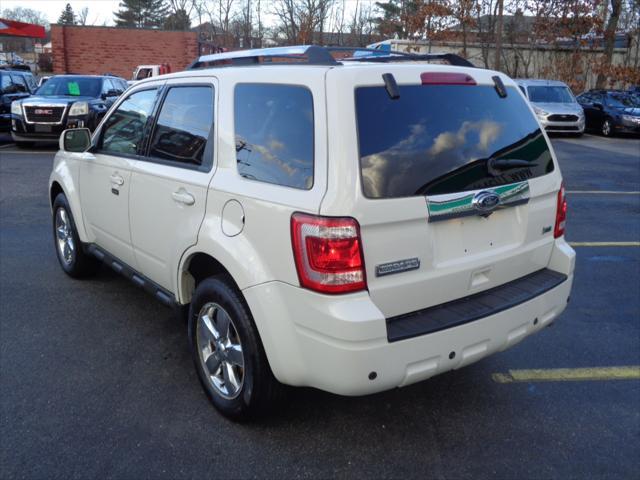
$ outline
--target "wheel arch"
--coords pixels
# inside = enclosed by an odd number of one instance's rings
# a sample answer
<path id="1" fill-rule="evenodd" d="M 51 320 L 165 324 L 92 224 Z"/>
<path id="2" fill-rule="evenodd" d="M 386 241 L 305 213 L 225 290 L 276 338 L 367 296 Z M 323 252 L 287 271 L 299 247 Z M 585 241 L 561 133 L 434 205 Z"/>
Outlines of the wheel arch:
<path id="1" fill-rule="evenodd" d="M 212 255 L 201 250 L 196 250 L 185 254 L 181 263 L 179 270 L 177 290 L 179 303 L 184 304 L 190 303 L 193 293 L 199 284 L 206 278 L 217 275 L 224 275 L 232 282 L 234 287 L 240 292 L 240 288 L 234 277 L 230 271 L 225 265 Z"/>

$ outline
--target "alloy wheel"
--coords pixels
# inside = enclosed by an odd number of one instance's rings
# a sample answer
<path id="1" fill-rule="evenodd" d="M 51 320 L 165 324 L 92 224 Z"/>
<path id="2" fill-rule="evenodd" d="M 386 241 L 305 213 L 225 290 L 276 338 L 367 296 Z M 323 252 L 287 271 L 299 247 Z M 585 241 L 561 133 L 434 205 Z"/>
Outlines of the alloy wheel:
<path id="1" fill-rule="evenodd" d="M 56 212 L 55 221 L 56 243 L 60 257 L 66 265 L 71 265 L 75 257 L 76 250 L 72 232 L 72 228 L 69 216 L 65 208 L 59 207 Z"/>
<path id="2" fill-rule="evenodd" d="M 218 304 L 210 302 L 202 307 L 198 315 L 196 335 L 196 339 L 201 366 L 214 390 L 223 398 L 230 399 L 237 397 L 242 388 L 244 380 L 244 357 L 242 345 L 236 328 L 229 314 Z"/>

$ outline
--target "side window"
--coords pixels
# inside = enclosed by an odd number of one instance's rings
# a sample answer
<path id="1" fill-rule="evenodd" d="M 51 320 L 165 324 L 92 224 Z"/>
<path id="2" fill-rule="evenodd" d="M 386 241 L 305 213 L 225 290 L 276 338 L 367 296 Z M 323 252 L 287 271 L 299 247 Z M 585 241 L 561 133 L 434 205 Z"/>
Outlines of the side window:
<path id="1" fill-rule="evenodd" d="M 157 88 L 133 93 L 109 116 L 102 130 L 100 145 L 100 150 L 105 153 L 137 155 L 142 142 L 147 119 L 152 113 L 157 94 Z"/>
<path id="2" fill-rule="evenodd" d="M 234 101 L 235 115 L 235 136 L 238 172 L 243 177 L 254 180 L 301 189 L 311 189 L 313 185 L 314 149 L 314 119 L 312 94 L 306 87 L 289 85 L 261 84 L 238 84 L 235 89 Z"/>
<path id="3" fill-rule="evenodd" d="M 115 89 L 110 79 L 106 78 L 103 81 L 102 92 L 100 93 L 105 94 L 106 94 L 111 90 Z"/>
<path id="4" fill-rule="evenodd" d="M 0 73 L 0 92 L 5 93 L 10 93 L 12 84 L 10 75 L 8 74 Z"/>
<path id="5" fill-rule="evenodd" d="M 202 165 L 205 149 L 213 124 L 213 89 L 208 86 L 181 86 L 170 88 L 163 102 L 154 131 L 149 153 L 151 157 L 198 166 Z M 205 164 L 209 164 L 212 158 L 211 153 L 207 152 Z"/>
<path id="6" fill-rule="evenodd" d="M 29 92 L 26 82 L 22 76 L 18 74 L 13 74 L 11 75 L 13 83 L 16 85 L 16 91 L 29 93 L 27 92 Z"/>
<path id="7" fill-rule="evenodd" d="M 136 75 L 136 80 L 144 79 L 150 77 L 151 75 L 151 69 L 149 68 L 144 68 L 139 70 L 137 76 Z"/>
<path id="8" fill-rule="evenodd" d="M 37 83 L 33 75 L 29 74 L 25 76 L 25 78 L 29 87 L 30 91 L 33 92 L 37 89 Z"/>

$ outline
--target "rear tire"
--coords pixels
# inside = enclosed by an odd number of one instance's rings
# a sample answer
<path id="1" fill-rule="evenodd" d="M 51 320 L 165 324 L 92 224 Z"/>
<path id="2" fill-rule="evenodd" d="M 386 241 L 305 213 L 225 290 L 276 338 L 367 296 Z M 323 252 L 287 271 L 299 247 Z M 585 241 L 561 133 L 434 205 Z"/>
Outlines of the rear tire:
<path id="1" fill-rule="evenodd" d="M 282 386 L 273 376 L 257 330 L 246 302 L 229 277 L 223 276 L 215 276 L 203 280 L 195 290 L 190 306 L 188 328 L 189 342 L 196 370 L 200 381 L 211 402 L 222 414 L 231 419 L 240 421 L 258 417 L 268 412 L 282 393 Z"/>
<path id="2" fill-rule="evenodd" d="M 74 278 L 81 278 L 89 276 L 95 273 L 100 265 L 99 261 L 85 252 L 82 244 L 79 238 L 73 217 L 66 197 L 63 193 L 59 193 L 56 197 L 53 203 L 53 213 L 52 220 L 54 245 L 59 263 L 64 271 L 70 276 Z"/>

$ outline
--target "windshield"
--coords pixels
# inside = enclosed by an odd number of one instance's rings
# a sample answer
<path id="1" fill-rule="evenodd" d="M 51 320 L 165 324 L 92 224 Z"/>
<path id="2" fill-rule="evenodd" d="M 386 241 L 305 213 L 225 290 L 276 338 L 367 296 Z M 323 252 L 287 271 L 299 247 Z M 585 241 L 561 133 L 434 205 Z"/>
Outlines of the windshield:
<path id="1" fill-rule="evenodd" d="M 634 96 L 626 94 L 608 94 L 606 98 L 607 105 L 611 106 L 615 108 L 635 108 L 640 107 L 640 103 L 638 101 Z"/>
<path id="2" fill-rule="evenodd" d="M 36 95 L 45 96 L 81 96 L 98 97 L 101 91 L 102 83 L 101 78 L 85 77 L 52 77 L 36 91 Z"/>
<path id="3" fill-rule="evenodd" d="M 368 198 L 390 198 L 451 193 L 515 183 L 546 174 L 554 169 L 552 158 L 546 141 L 526 102 L 513 87 L 507 87 L 508 97 L 500 98 L 493 86 L 400 85 L 400 99 L 392 100 L 384 87 L 359 87 L 355 91 L 361 174 L 364 193 Z"/>
<path id="4" fill-rule="evenodd" d="M 530 101 L 534 103 L 573 103 L 574 99 L 568 87 L 562 86 L 529 86 L 528 89 Z"/>

